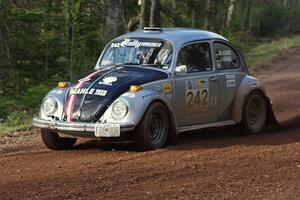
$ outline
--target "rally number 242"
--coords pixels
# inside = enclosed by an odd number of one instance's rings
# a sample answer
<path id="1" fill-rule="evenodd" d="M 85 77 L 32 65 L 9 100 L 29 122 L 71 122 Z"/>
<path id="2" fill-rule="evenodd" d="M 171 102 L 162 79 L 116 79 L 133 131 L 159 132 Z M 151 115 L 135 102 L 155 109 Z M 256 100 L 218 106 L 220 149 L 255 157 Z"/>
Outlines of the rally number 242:
<path id="1" fill-rule="evenodd" d="M 204 106 L 208 104 L 208 91 L 207 89 L 203 89 L 201 90 L 198 89 L 194 90 L 189 90 L 186 92 L 187 106 L 188 107 L 200 106 Z"/>

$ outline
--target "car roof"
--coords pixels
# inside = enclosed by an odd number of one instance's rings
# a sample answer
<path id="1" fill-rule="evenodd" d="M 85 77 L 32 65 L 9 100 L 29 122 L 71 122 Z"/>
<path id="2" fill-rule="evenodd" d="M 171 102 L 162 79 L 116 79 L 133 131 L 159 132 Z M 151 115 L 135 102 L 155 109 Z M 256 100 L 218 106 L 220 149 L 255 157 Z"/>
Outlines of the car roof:
<path id="1" fill-rule="evenodd" d="M 179 44 L 185 43 L 191 41 L 199 40 L 203 40 L 218 39 L 228 41 L 227 39 L 220 35 L 215 33 L 203 30 L 190 28 L 149 28 L 145 28 L 145 30 L 140 30 L 133 32 L 128 33 L 120 36 L 116 39 L 131 38 L 154 38 L 168 40 L 172 42 L 173 44 L 177 46 Z"/>

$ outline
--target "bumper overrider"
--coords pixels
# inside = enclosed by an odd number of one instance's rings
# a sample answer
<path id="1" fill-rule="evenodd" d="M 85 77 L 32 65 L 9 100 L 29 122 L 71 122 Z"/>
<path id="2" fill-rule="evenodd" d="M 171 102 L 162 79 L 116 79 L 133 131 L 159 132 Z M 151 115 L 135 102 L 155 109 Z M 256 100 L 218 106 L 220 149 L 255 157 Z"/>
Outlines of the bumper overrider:
<path id="1" fill-rule="evenodd" d="M 64 121 L 57 120 L 55 121 L 46 120 L 39 117 L 34 117 L 32 123 L 34 127 L 36 127 L 44 129 L 48 129 L 67 134 L 75 135 L 83 137 L 95 137 L 95 128 L 97 124 L 97 123 L 77 122 L 72 122 L 72 123 Z M 135 126 L 131 124 L 119 124 L 120 126 L 120 132 L 123 133 L 128 132 L 134 130 Z M 105 123 L 101 123 L 104 124 L 105 126 Z"/>

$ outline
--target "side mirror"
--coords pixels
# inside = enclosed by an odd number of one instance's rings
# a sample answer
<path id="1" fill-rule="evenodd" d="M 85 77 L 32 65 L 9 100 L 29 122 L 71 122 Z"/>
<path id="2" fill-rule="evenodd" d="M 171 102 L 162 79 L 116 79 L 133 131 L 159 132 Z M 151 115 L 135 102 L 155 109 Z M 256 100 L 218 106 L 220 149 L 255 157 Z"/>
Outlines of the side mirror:
<path id="1" fill-rule="evenodd" d="M 178 74 L 183 74 L 187 73 L 187 66 L 185 65 L 178 65 L 180 66 L 176 66 L 175 69 L 175 73 Z"/>

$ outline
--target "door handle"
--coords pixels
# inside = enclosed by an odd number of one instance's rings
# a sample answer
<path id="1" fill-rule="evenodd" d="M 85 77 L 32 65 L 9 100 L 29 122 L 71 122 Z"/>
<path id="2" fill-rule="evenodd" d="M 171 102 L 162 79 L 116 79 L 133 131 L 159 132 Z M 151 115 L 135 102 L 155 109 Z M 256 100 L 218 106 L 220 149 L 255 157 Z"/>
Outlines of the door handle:
<path id="1" fill-rule="evenodd" d="M 219 79 L 216 77 L 211 77 L 210 76 L 209 81 L 217 81 Z"/>

